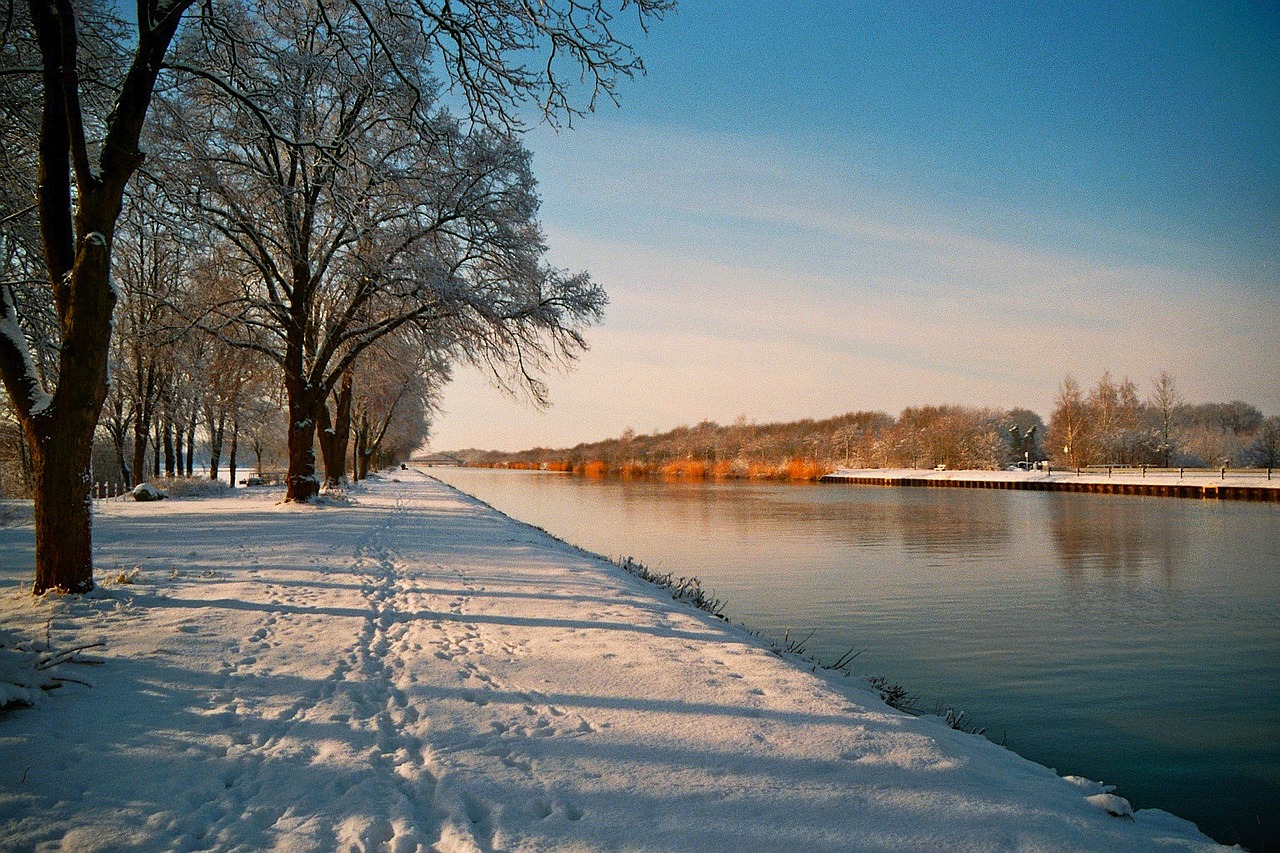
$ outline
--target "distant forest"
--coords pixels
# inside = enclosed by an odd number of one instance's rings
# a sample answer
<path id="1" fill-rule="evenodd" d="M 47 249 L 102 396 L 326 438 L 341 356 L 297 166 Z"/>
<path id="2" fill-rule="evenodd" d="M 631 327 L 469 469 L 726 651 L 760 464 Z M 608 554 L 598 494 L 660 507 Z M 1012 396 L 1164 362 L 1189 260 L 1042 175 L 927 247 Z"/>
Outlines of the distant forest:
<path id="1" fill-rule="evenodd" d="M 1088 391 L 1069 376 L 1062 381 L 1049 422 L 1028 408 L 1004 410 L 954 405 L 909 406 L 895 418 L 881 411 L 859 411 L 825 419 L 758 424 L 741 417 L 728 426 L 709 421 L 648 435 L 628 429 L 619 437 L 562 449 L 536 448 L 518 452 L 467 450 L 459 454 L 467 465 L 571 471 L 592 475 L 650 475 L 731 478 L 814 479 L 838 468 L 931 468 L 994 469 L 1046 460 L 1059 467 L 1106 465 L 1273 467 L 1280 456 L 1280 417 L 1265 418 L 1258 408 L 1243 402 L 1189 404 L 1183 401 L 1172 378 L 1161 372 L 1144 397 L 1131 379 L 1115 380 L 1107 373 Z"/>

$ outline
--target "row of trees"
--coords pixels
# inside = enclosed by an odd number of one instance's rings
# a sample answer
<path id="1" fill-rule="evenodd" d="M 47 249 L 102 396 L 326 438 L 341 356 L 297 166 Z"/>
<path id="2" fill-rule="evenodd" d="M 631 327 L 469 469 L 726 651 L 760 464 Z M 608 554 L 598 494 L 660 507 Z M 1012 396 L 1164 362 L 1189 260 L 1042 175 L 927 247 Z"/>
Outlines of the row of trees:
<path id="1" fill-rule="evenodd" d="M 941 464 L 957 468 L 999 468 L 1022 458 L 1043 431 L 1043 422 L 1035 413 L 1021 409 L 1006 411 L 963 406 L 923 406 L 906 408 L 896 419 L 882 412 L 861 411 L 827 419 L 758 424 L 740 418 L 733 424 L 724 426 L 708 421 L 646 436 L 628 430 L 619 438 L 562 449 L 538 448 L 517 453 L 469 450 L 460 454 L 467 464 L 484 466 L 539 467 L 638 474 L 669 473 L 697 476 L 815 478 L 839 467 L 931 467 Z"/>
<path id="2" fill-rule="evenodd" d="M 1047 443 L 1048 457 L 1058 464 L 1070 466 L 1101 465 L 1206 466 L 1241 465 L 1276 466 L 1280 418 L 1266 418 L 1255 406 L 1242 402 L 1189 404 L 1184 401 L 1172 376 L 1162 370 L 1152 381 L 1145 397 L 1132 379 L 1115 380 L 1108 371 L 1087 392 L 1070 375 L 1062 381 L 1050 421 Z"/>
<path id="3" fill-rule="evenodd" d="M 828 419 L 756 424 L 741 418 L 726 427 L 710 421 L 645 436 L 628 429 L 618 438 L 560 449 L 539 448 L 513 453 L 471 450 L 458 454 L 468 465 L 522 467 L 630 474 L 676 474 L 686 476 L 815 478 L 838 467 L 1000 469 L 1013 464 L 1046 461 L 1061 467 L 1094 465 L 1215 466 L 1219 464 L 1273 466 L 1280 462 L 1280 418 L 1265 419 L 1258 409 L 1242 402 L 1185 404 L 1172 377 L 1161 371 L 1144 400 L 1132 380 L 1115 381 L 1108 372 L 1087 392 L 1070 376 L 1063 381 L 1049 425 L 1028 408 L 1006 410 L 950 405 L 906 407 L 896 419 L 883 412 L 855 412 Z"/>
<path id="4" fill-rule="evenodd" d="M 418 367 L 430 387 L 456 359 L 489 366 L 500 383 L 542 399 L 539 372 L 582 351 L 582 328 L 599 317 L 606 297 L 585 274 L 572 275 L 546 265 L 529 154 L 520 141 L 524 113 L 567 122 L 642 67 L 603 0 L 549 0 L 535 4 L 494 0 L 306 0 L 300 3 L 139 0 L 132 22 L 99 0 L 14 0 L 0 25 L 0 105 L 6 125 L 0 157 L 0 259 L 0 371 L 30 466 L 36 530 L 36 590 L 82 591 L 93 587 L 88 467 L 103 405 L 112 402 L 105 425 L 131 478 L 140 476 L 143 435 L 172 435 L 174 461 L 183 442 L 190 464 L 193 423 L 201 420 L 214 448 L 228 432 L 234 444 L 252 403 L 282 388 L 288 451 L 287 500 L 306 500 L 318 492 L 314 449 L 318 432 L 327 470 L 339 472 L 354 423 L 371 435 L 377 417 L 358 413 L 357 400 L 373 354 Z M 669 9 L 672 0 L 619 0 L 643 26 Z M 573 98 L 567 80 L 587 93 Z"/>

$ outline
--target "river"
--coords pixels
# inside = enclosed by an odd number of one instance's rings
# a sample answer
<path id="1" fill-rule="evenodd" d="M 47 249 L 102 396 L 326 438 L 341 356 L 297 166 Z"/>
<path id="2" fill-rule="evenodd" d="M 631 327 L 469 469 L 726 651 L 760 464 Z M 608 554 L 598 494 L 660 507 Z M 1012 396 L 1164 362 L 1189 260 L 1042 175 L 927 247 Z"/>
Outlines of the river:
<path id="1" fill-rule="evenodd" d="M 1058 770 L 1111 783 L 1138 808 L 1159 807 L 1194 821 L 1213 838 L 1259 850 L 1280 846 L 1280 507 L 1275 504 L 1016 491 L 603 479 L 531 472 L 438 468 L 431 473 L 505 512 L 591 551 L 614 557 L 631 556 L 657 571 L 696 576 L 727 603 L 726 615 L 772 638 L 804 639 L 807 653 L 829 662 L 851 649 L 862 650 L 851 666 L 858 675 L 882 675 L 917 696 L 921 709 L 963 711 L 965 720 L 1022 755 Z"/>

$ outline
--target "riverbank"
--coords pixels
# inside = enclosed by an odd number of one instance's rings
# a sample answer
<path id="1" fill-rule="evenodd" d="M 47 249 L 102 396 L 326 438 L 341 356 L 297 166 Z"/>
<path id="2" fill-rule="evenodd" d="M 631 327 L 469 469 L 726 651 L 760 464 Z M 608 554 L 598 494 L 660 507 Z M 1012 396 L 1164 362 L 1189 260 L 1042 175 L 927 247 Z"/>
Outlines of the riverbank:
<path id="1" fill-rule="evenodd" d="M 76 678 L 33 708 L 0 715 L 0 850 L 50 844 L 78 849 L 711 850 L 1201 850 L 1215 846 L 1191 825 L 1156 809 L 1115 818 L 1124 805 L 1091 782 L 1064 779 L 981 738 L 891 710 L 863 683 L 779 657 L 748 632 L 679 603 L 606 561 L 571 547 L 415 472 L 399 472 L 339 504 L 279 507 L 274 490 L 244 490 L 218 498 L 99 503 L 94 520 L 101 589 L 86 597 L 29 599 L 30 527 L 0 527 L 0 608 L 9 648 L 18 634 L 42 650 L 105 642 L 87 653 L 102 664 L 56 668 Z"/>
<path id="2" fill-rule="evenodd" d="M 1280 472 L 1271 480 L 1266 471 L 1222 472 L 1198 469 L 1185 473 L 1175 469 L 1114 468 L 1102 470 L 1053 469 L 1049 471 L 926 470 L 910 469 L 840 469 L 821 477 L 822 482 L 838 482 L 859 485 L 920 487 L 947 487 L 1055 491 L 1171 497 L 1280 501 Z"/>

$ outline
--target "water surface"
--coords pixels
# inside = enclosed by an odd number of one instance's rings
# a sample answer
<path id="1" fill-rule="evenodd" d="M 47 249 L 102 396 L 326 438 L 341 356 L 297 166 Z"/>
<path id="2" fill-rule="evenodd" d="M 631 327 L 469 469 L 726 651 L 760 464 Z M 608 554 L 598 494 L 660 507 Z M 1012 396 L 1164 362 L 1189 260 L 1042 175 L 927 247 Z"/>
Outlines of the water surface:
<path id="1" fill-rule="evenodd" d="M 727 616 L 773 637 L 809 635 L 808 652 L 830 662 L 849 649 L 864 649 L 852 666 L 858 674 L 885 676 L 919 695 L 922 708 L 959 709 L 991 738 L 1038 762 L 1112 784 L 1137 807 L 1160 807 L 1192 820 L 1216 839 L 1260 850 L 1280 846 L 1280 507 L 1275 504 L 1040 492 L 591 479 L 563 475 L 469 469 L 433 469 L 432 473 L 508 513 L 587 549 L 613 557 L 632 556 L 655 570 L 698 577 L 728 603 Z"/>

